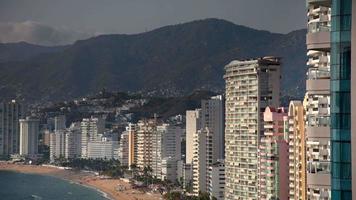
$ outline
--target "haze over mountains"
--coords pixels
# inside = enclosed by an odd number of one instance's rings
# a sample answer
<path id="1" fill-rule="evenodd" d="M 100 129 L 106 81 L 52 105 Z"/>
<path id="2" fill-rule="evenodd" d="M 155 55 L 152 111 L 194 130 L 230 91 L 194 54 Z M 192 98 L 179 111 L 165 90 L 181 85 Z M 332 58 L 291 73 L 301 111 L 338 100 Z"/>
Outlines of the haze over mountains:
<path id="1" fill-rule="evenodd" d="M 1 98 L 21 98 L 29 101 L 60 100 L 77 97 L 97 92 L 102 89 L 136 92 L 147 94 L 172 96 L 185 95 L 197 90 L 210 90 L 218 92 L 222 92 L 224 88 L 224 82 L 223 78 L 224 66 L 234 59 L 241 59 L 271 55 L 283 57 L 283 90 L 285 95 L 291 95 L 300 96 L 304 93 L 305 81 L 306 62 L 305 30 L 294 31 L 288 34 L 277 34 L 237 25 L 227 21 L 215 19 L 207 19 L 187 23 L 163 27 L 152 31 L 133 35 L 104 35 L 84 40 L 78 41 L 72 45 L 60 47 L 44 47 L 22 43 L 0 45 L 0 88 Z"/>

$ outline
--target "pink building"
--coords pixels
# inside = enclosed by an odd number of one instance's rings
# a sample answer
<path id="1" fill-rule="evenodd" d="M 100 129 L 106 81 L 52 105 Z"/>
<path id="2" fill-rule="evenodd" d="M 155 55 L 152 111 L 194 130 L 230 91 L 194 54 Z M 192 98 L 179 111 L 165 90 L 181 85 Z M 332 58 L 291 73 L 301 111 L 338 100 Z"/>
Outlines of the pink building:
<path id="1" fill-rule="evenodd" d="M 271 107 L 266 107 L 264 114 L 264 134 L 261 138 L 259 146 L 258 172 L 259 186 L 259 199 L 263 200 L 266 199 L 274 199 L 287 200 L 289 192 L 288 163 L 288 115 L 286 108 L 280 108 L 276 109 Z"/>

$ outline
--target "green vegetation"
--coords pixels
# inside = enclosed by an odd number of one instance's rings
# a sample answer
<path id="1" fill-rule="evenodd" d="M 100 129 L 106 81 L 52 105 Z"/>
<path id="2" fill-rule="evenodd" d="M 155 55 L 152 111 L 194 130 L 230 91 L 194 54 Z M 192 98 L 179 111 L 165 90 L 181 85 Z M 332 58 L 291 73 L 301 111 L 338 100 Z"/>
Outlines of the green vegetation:
<path id="1" fill-rule="evenodd" d="M 168 192 L 163 196 L 165 200 L 211 200 L 208 193 L 199 193 L 199 195 L 197 196 L 188 196 L 180 192 Z M 214 198 L 213 196 L 212 200 L 216 200 L 215 196 Z"/>
<path id="2" fill-rule="evenodd" d="M 58 158 L 55 163 L 58 165 L 65 167 L 70 167 L 76 170 L 83 170 L 96 171 L 100 173 L 102 175 L 104 175 L 112 177 L 122 177 L 124 173 L 124 172 L 127 168 L 120 165 L 120 162 L 116 160 L 93 159 L 80 159 L 82 158 L 68 160 L 64 158 Z"/>

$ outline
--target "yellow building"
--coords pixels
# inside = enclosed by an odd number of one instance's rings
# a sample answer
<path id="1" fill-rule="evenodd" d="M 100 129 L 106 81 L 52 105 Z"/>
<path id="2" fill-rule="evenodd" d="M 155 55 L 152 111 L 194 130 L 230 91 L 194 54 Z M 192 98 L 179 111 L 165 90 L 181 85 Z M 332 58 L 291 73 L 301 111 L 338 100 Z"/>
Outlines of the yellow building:
<path id="1" fill-rule="evenodd" d="M 306 187 L 306 158 L 305 135 L 305 111 L 302 102 L 298 101 L 291 101 L 289 107 L 289 111 L 288 115 L 289 121 L 289 185 L 289 195 L 291 200 L 306 200 Z"/>

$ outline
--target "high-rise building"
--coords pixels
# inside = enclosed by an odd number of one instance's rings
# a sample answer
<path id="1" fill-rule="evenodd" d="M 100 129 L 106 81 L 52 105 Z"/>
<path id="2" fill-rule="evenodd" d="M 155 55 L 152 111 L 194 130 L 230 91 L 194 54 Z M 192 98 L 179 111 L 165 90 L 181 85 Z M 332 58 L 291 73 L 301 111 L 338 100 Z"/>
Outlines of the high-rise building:
<path id="1" fill-rule="evenodd" d="M 119 160 L 121 165 L 124 166 L 130 166 L 128 165 L 129 161 L 129 133 L 128 131 L 124 131 L 121 135 L 120 137 L 119 146 L 119 151 L 118 149 L 119 155 Z"/>
<path id="2" fill-rule="evenodd" d="M 280 60 L 275 57 L 265 57 L 252 60 L 238 61 L 233 61 L 225 67 L 225 73 L 224 78 L 226 82 L 225 125 L 225 172 L 226 176 L 225 199 L 233 200 L 240 199 L 258 199 L 258 147 L 260 138 L 263 134 L 263 112 L 267 106 L 278 107 L 280 99 L 280 79 L 281 75 L 280 64 Z"/>
<path id="3" fill-rule="evenodd" d="M 100 141 L 90 141 L 88 144 L 88 151 L 87 158 L 94 159 L 108 159 L 106 160 L 116 159 L 117 161 L 119 154 L 118 156 L 118 151 L 119 145 L 118 141 L 106 140 L 104 139 Z"/>
<path id="4" fill-rule="evenodd" d="M 191 164 L 193 159 L 193 144 L 194 134 L 200 129 L 201 121 L 200 123 L 201 117 L 201 109 L 197 109 L 195 110 L 190 110 L 186 111 L 186 164 Z"/>
<path id="5" fill-rule="evenodd" d="M 137 144 L 137 125 L 135 124 L 131 124 L 131 123 L 126 127 L 126 131 L 128 134 L 129 141 L 128 144 L 128 166 L 130 167 L 135 164 L 137 163 L 137 149 L 138 151 Z"/>
<path id="6" fill-rule="evenodd" d="M 152 165 L 152 159 L 153 151 L 152 147 L 153 137 L 154 134 L 157 130 L 157 126 L 158 124 L 156 119 L 147 119 L 143 120 L 140 120 L 137 124 L 138 127 L 136 136 L 137 146 L 137 167 L 143 169 L 146 167 L 151 167 Z"/>
<path id="7" fill-rule="evenodd" d="M 38 153 L 39 130 L 39 121 L 40 120 L 28 117 L 25 119 L 21 119 L 19 120 L 20 124 L 20 143 L 19 154 L 23 156 L 36 156 Z"/>
<path id="8" fill-rule="evenodd" d="M 351 43 L 351 91 L 351 102 L 356 102 L 356 13 L 356 0 L 352 0 L 352 27 L 351 38 L 352 36 Z M 356 164 L 356 153 L 352 153 L 352 152 L 356 152 L 356 121 L 355 123 L 356 115 L 356 105 L 355 103 L 351 103 L 351 142 L 352 170 L 352 199 L 356 199 L 356 172 L 355 168 Z"/>
<path id="9" fill-rule="evenodd" d="M 292 200 L 307 200 L 306 191 L 306 158 L 305 135 L 305 113 L 304 108 L 302 102 L 298 101 L 291 101 L 289 107 L 288 115 L 289 121 L 289 183 L 289 198 Z"/>
<path id="10" fill-rule="evenodd" d="M 55 132 L 50 134 L 50 161 L 53 162 L 56 160 L 54 159 L 63 158 L 65 157 L 65 130 L 59 130 Z"/>
<path id="11" fill-rule="evenodd" d="M 214 96 L 207 100 L 202 100 L 201 105 L 201 109 L 193 111 L 187 113 L 191 114 L 192 117 L 188 118 L 192 122 L 186 122 L 192 124 L 193 124 L 191 131 L 195 128 L 200 128 L 189 134 L 193 134 L 193 142 L 192 146 L 185 147 L 187 150 L 192 148 L 193 154 L 192 166 L 193 172 L 193 193 L 197 195 L 201 192 L 207 192 L 208 186 L 207 180 L 209 167 L 214 163 L 219 160 L 224 158 L 224 120 L 223 116 L 224 110 L 223 102 L 223 98 L 220 94 L 219 96 Z M 187 141 L 191 139 L 189 137 L 187 134 Z M 198 122 L 200 124 L 195 124 Z"/>
<path id="12" fill-rule="evenodd" d="M 173 183 L 175 183 L 177 179 L 177 161 L 175 158 L 169 157 L 165 157 L 161 162 L 161 180 L 167 180 Z"/>
<path id="13" fill-rule="evenodd" d="M 55 161 L 55 159 L 62 158 L 71 159 L 76 158 L 80 158 L 81 156 L 82 149 L 81 144 L 82 140 L 81 133 L 81 123 L 79 122 L 75 122 L 77 123 L 72 123 L 70 127 L 66 129 L 59 129 L 54 132 L 55 133 L 50 133 L 50 158 L 51 162 Z"/>
<path id="14" fill-rule="evenodd" d="M 288 132 L 287 127 L 288 118 L 286 109 L 280 108 L 266 107 L 264 114 L 264 134 L 261 138 L 259 146 L 259 157 L 258 170 L 259 174 L 258 189 L 258 199 L 263 200 L 273 199 L 288 200 L 289 198 L 289 181 L 288 174 L 289 170 L 288 161 Z"/>
<path id="15" fill-rule="evenodd" d="M 208 187 L 208 192 L 211 199 L 215 196 L 216 200 L 224 200 L 225 180 L 225 169 L 224 160 L 220 160 L 210 165 L 208 171 L 208 181 L 207 179 Z"/>
<path id="16" fill-rule="evenodd" d="M 355 187 L 356 182 L 352 180 L 352 174 L 356 169 L 356 163 L 352 164 L 352 156 L 356 151 L 352 151 L 351 141 L 355 136 L 355 129 L 352 137 L 352 126 L 356 121 L 351 117 L 352 113 L 351 106 L 356 101 L 351 101 L 352 92 L 355 92 L 355 88 L 352 89 L 351 81 L 355 78 L 355 67 L 356 60 L 352 59 L 352 51 L 355 51 L 356 49 L 351 50 L 352 46 L 355 42 L 356 36 L 355 28 L 356 0 L 332 0 L 331 17 L 331 82 L 330 86 L 331 98 L 331 180 L 331 199 L 335 200 L 348 199 L 352 199 L 352 194 L 356 200 L 355 189 L 352 193 L 352 187 Z"/>
<path id="17" fill-rule="evenodd" d="M 8 156 L 12 154 L 18 154 L 19 152 L 19 146 L 20 132 L 19 119 L 25 118 L 24 117 L 24 106 L 14 100 L 10 102 L 0 103 L 0 156 Z"/>
<path id="18" fill-rule="evenodd" d="M 55 131 L 59 130 L 63 130 L 66 129 L 66 120 L 65 115 L 58 115 L 60 116 L 56 116 L 54 119 L 54 123 Z"/>
<path id="19" fill-rule="evenodd" d="M 308 68 L 306 86 L 306 94 L 307 100 L 306 109 L 306 133 L 305 131 L 306 147 L 307 177 L 307 199 L 329 199 L 331 194 L 330 165 L 330 38 L 331 16 L 331 0 L 307 0 L 308 15 L 308 32 L 306 37 L 308 62 L 307 63 Z"/>
<path id="20" fill-rule="evenodd" d="M 75 122 L 77 123 L 72 123 L 70 127 L 67 130 L 66 128 L 65 137 L 65 158 L 70 159 L 76 158 L 80 158 L 82 149 L 81 146 L 81 138 L 82 140 L 81 133 L 81 127 L 79 122 Z"/>
<path id="21" fill-rule="evenodd" d="M 157 131 L 153 133 L 152 140 L 152 162 L 151 166 L 152 170 L 154 176 L 159 179 L 164 180 L 162 169 L 162 163 L 164 159 L 169 160 L 169 163 L 174 163 L 177 169 L 177 163 L 181 158 L 181 135 L 183 134 L 183 130 L 179 126 L 175 126 L 168 124 L 164 124 L 157 126 Z"/>
<path id="22" fill-rule="evenodd" d="M 85 159 L 88 155 L 88 143 L 92 141 L 99 141 L 101 140 L 101 136 L 104 134 L 105 128 L 105 120 L 101 118 L 98 118 L 93 117 L 89 118 L 86 118 L 82 120 L 81 125 L 81 134 L 82 138 L 81 142 L 82 150 L 81 156 Z"/>

